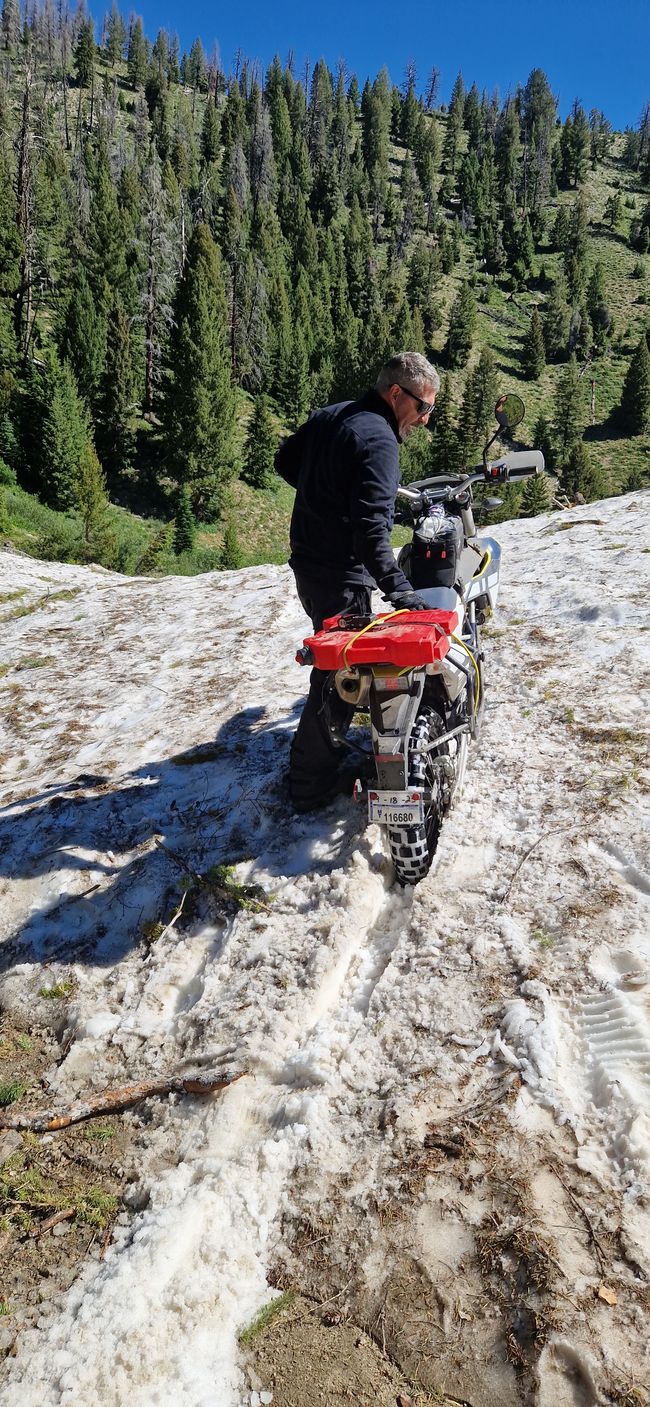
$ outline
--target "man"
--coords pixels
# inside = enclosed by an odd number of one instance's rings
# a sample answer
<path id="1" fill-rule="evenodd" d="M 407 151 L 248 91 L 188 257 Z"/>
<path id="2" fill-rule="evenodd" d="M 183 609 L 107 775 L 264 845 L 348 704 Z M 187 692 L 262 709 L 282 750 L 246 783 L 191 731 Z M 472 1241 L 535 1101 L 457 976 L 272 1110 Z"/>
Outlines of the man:
<path id="1" fill-rule="evenodd" d="M 390 540 L 399 475 L 398 446 L 416 426 L 427 424 L 439 387 L 438 373 L 420 353 L 400 353 L 385 363 L 373 389 L 357 401 L 340 403 L 315 411 L 301 427 L 280 446 L 275 462 L 278 473 L 297 490 L 290 530 L 291 557 L 299 598 L 316 632 L 326 618 L 343 611 L 363 616 L 370 613 L 371 590 L 376 586 L 396 608 L 422 609 L 423 604 L 396 562 Z M 358 767 L 344 768 L 347 751 L 344 738 L 355 710 L 338 697 L 326 672 L 312 670 L 309 695 L 291 748 L 289 787 L 295 810 L 308 811 L 326 803 L 337 792 L 350 789 Z"/>

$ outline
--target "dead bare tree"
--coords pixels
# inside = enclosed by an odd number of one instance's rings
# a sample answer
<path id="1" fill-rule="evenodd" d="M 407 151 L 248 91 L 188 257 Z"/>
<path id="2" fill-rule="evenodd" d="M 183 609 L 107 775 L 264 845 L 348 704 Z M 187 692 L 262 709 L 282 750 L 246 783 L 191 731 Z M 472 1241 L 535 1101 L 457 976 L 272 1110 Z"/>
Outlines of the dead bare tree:
<path id="1" fill-rule="evenodd" d="M 153 149 L 143 177 L 144 198 L 146 286 L 143 293 L 145 336 L 145 390 L 142 413 L 150 417 L 154 410 L 156 391 L 160 378 L 164 337 L 172 322 L 172 298 L 175 274 L 174 257 L 173 217 L 162 185 L 159 158 Z"/>
<path id="2" fill-rule="evenodd" d="M 33 167 L 31 121 L 32 111 L 32 90 L 34 79 L 32 52 L 30 47 L 26 52 L 23 62 L 24 79 L 20 130 L 18 140 L 17 167 L 17 221 L 22 247 L 20 263 L 20 280 L 14 315 L 15 332 L 19 347 L 25 355 L 28 342 L 32 308 L 33 263 L 35 239 L 33 216 L 33 190 L 32 185 Z"/>

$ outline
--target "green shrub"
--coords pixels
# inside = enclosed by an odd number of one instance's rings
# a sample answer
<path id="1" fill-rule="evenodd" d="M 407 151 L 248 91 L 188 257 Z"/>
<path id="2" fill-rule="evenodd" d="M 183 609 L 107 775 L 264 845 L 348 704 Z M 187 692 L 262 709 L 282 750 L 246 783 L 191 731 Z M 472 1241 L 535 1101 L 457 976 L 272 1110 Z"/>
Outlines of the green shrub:
<path id="1" fill-rule="evenodd" d="M 26 1091 L 27 1086 L 17 1081 L 0 1083 L 0 1107 L 5 1108 L 16 1102 L 22 1098 Z"/>

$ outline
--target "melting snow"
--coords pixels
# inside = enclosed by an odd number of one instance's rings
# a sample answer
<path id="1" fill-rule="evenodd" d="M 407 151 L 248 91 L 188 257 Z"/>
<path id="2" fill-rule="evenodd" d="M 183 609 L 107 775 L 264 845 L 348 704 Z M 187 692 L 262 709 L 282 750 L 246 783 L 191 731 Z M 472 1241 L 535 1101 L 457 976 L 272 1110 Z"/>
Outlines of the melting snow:
<path id="1" fill-rule="evenodd" d="M 93 1089 L 181 1069 L 245 1069 L 249 1074 L 211 1102 L 172 1099 L 151 1109 L 149 1161 L 142 1163 L 140 1210 L 120 1226 L 104 1261 L 90 1263 L 64 1298 L 18 1344 L 5 1400 L 29 1404 L 238 1407 L 245 1401 L 237 1335 L 274 1293 L 267 1275 L 282 1238 L 282 1218 L 296 1213 L 291 1184 L 298 1170 L 316 1202 L 345 1177 L 357 1197 L 382 1194 L 385 1150 L 425 1118 L 413 1092 L 426 1082 L 426 1114 L 452 1107 L 460 1088 L 481 1098 L 519 1087 L 508 1107 L 514 1129 L 534 1128 L 544 1109 L 575 1132 L 577 1163 L 624 1200 L 626 1235 L 640 1266 L 650 1261 L 647 1201 L 650 978 L 647 693 L 650 676 L 648 509 L 647 492 L 498 528 L 504 554 L 501 604 L 486 641 L 489 694 L 484 733 L 471 756 L 464 794 L 445 825 L 433 871 L 413 893 L 396 889 L 380 832 L 344 799 L 313 819 L 291 816 L 282 786 L 288 746 L 308 681 L 292 658 L 306 628 L 287 568 L 265 567 L 192 579 L 128 580 L 107 573 L 0 554 L 0 593 L 22 593 L 1 604 L 4 730 L 0 737 L 0 873 L 3 1004 L 21 1003 L 46 1020 L 38 988 L 66 976 L 77 983 L 67 1006 L 66 1057 L 50 1077 L 52 1098 L 65 1103 Z M 182 864 L 197 872 L 235 859 L 240 880 L 258 883 L 270 896 L 266 910 L 176 925 L 144 945 L 145 925 L 168 921 L 179 896 Z M 498 971 L 506 999 L 490 1002 L 490 978 Z M 544 1361 L 575 1353 L 559 1341 Z M 378 1138 L 377 1110 L 391 1108 Z"/>

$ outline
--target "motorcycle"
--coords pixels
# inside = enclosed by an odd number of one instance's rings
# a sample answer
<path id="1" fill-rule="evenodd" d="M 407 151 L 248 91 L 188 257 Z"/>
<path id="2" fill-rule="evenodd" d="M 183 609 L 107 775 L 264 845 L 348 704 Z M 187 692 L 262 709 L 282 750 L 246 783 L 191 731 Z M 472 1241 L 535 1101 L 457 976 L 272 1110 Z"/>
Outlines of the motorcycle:
<path id="1" fill-rule="evenodd" d="M 411 540 L 399 551 L 398 562 L 414 589 L 426 603 L 426 610 L 401 610 L 364 617 L 339 615 L 325 621 L 321 631 L 305 640 L 296 661 L 331 672 L 332 684 L 341 698 L 369 717 L 376 782 L 355 784 L 355 799 L 367 802 L 369 821 L 385 827 L 396 878 L 405 887 L 423 880 L 433 860 L 444 816 L 459 796 L 465 775 L 469 744 L 479 736 L 485 705 L 484 658 L 480 630 L 497 605 L 501 550 L 494 538 L 477 536 L 473 507 L 473 487 L 479 483 L 494 486 L 544 473 L 544 458 L 539 450 L 512 451 L 490 461 L 487 454 L 499 434 L 504 437 L 521 422 L 526 411 L 520 397 L 501 396 L 494 407 L 499 427 L 484 448 L 482 464 L 470 471 L 418 480 L 398 489 L 396 520 L 412 528 Z M 488 497 L 483 502 L 487 509 L 497 507 L 502 500 Z"/>

